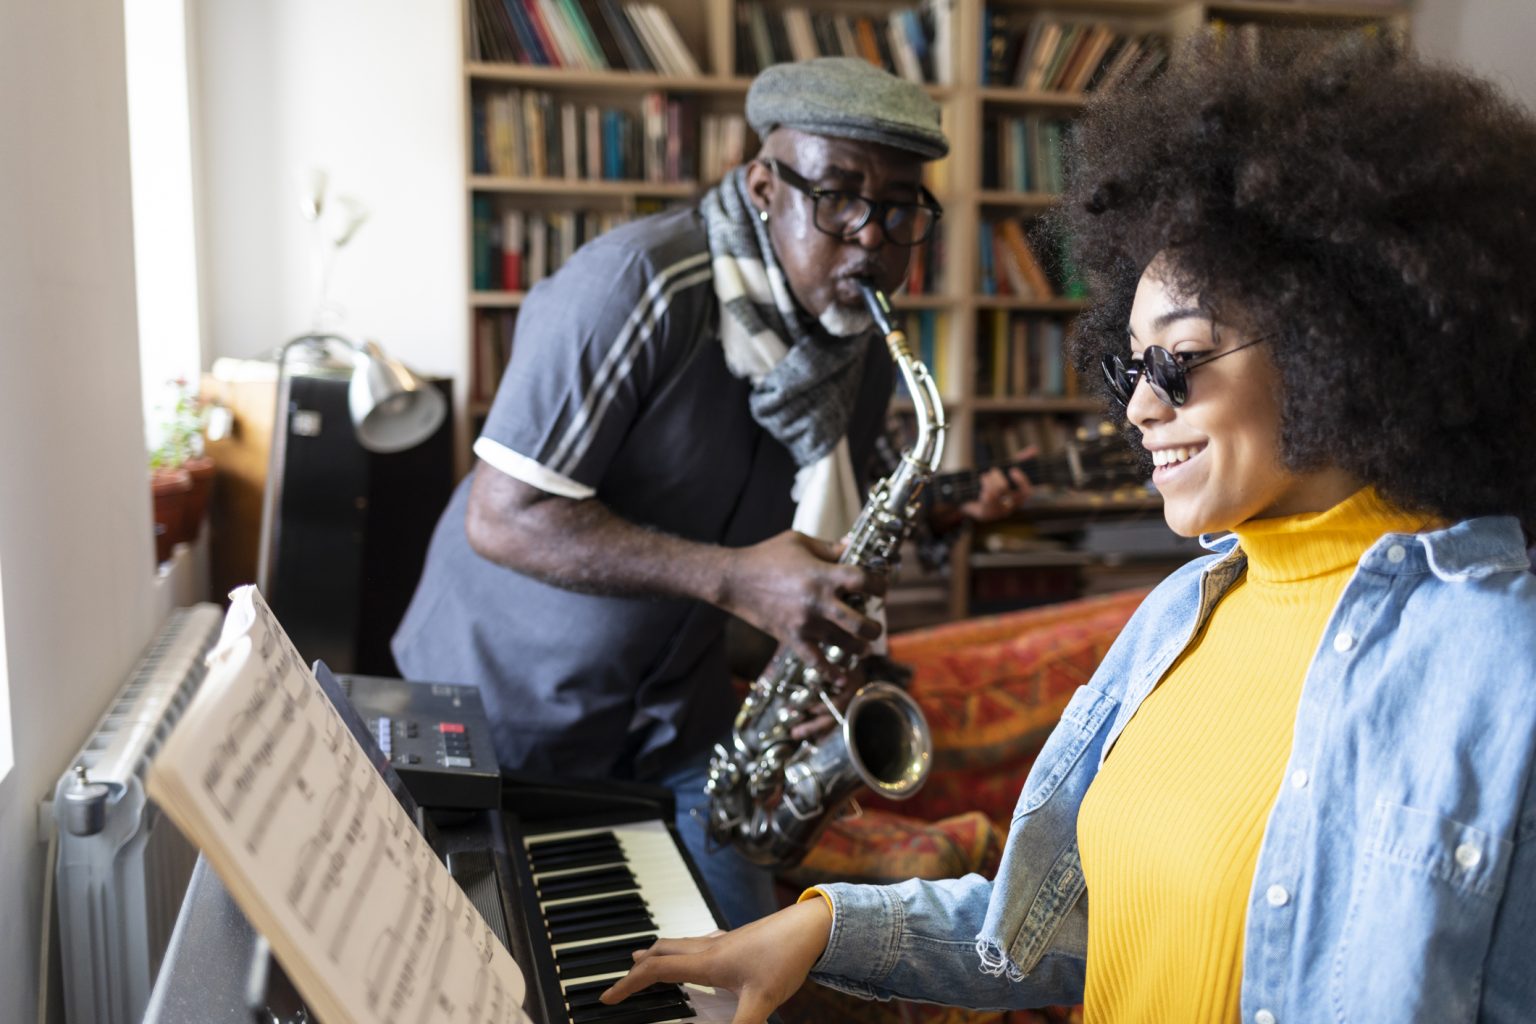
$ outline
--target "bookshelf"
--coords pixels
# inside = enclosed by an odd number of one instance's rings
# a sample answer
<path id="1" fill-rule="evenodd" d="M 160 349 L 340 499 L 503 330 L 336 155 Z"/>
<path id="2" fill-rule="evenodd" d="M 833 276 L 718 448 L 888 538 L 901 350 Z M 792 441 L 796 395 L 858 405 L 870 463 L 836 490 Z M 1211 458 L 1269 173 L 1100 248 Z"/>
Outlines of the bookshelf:
<path id="1" fill-rule="evenodd" d="M 522 236 L 521 278 L 509 280 L 486 254 L 515 232 L 543 231 L 539 256 L 550 273 L 562 252 L 620 220 L 692 200 L 713 184 L 730 159 L 752 156 L 758 142 L 739 120 L 750 77 L 770 53 L 853 45 L 925 77 L 924 86 L 940 105 L 952 153 L 929 169 L 928 186 L 946 207 L 937 249 L 925 254 L 923 293 L 898 295 L 897 306 L 941 387 L 950 426 L 945 464 L 958 468 L 1011 455 L 1006 446 L 1033 441 L 1048 447 L 1074 426 L 1104 414 L 1095 399 L 1082 396 L 1059 355 L 1060 337 L 1083 304 L 1035 228 L 1054 201 L 1060 138 L 1091 92 L 1112 72 L 1127 81 L 1158 46 L 1177 61 L 1180 42 L 1208 30 L 1250 46 L 1255 33 L 1289 26 L 1389 32 L 1406 40 L 1411 15 L 1407 0 L 1231 0 L 1199 3 L 1174 0 L 662 0 L 644 5 L 665 16 L 699 73 L 678 74 L 659 43 L 641 71 L 618 70 L 638 63 L 619 44 L 620 29 L 603 19 L 625 17 L 634 5 L 616 0 L 463 0 L 466 196 L 473 277 L 468 291 L 471 434 L 475 433 L 488 408 L 530 275 L 533 243 Z M 989 551 L 996 534 L 1039 532 L 1039 524 L 1067 525 L 1057 535 L 1081 539 L 1106 522 L 1158 518 L 1157 499 L 1138 493 L 1115 497 L 1047 496 L 1010 523 L 960 540 L 945 575 L 926 579 L 904 568 L 904 625 L 961 617 L 992 605 L 975 599 L 975 584 L 999 572 L 1040 569 L 1043 557 L 1057 575 L 1075 574 L 1080 591 L 1093 589 L 1090 569 L 1128 564 L 1116 551 L 1066 551 L 1047 556 Z M 519 8 L 560 23 L 569 49 L 580 47 L 573 11 L 582 13 L 592 31 L 585 57 L 560 65 L 508 59 L 517 28 L 509 20 Z M 488 140 L 492 97 L 502 96 L 500 118 L 547 145 L 540 173 L 509 163 L 506 139 Z M 1004 259 L 1015 224 L 1049 271 L 1047 292 L 1036 290 Z M 591 152 L 618 139 L 631 160 L 617 176 Z M 494 20 L 508 11 L 499 53 Z M 896 397 L 893 416 L 911 409 Z M 486 159 L 498 144 L 503 160 Z"/>

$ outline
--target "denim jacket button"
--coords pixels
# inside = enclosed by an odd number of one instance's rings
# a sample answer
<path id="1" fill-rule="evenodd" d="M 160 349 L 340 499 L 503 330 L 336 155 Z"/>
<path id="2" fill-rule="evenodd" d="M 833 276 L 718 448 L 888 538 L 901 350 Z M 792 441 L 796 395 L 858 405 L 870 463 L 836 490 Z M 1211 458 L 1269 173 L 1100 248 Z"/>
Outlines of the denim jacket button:
<path id="1" fill-rule="evenodd" d="M 1266 891 L 1266 901 L 1273 907 L 1278 908 L 1287 904 L 1289 900 L 1289 893 L 1283 886 L 1276 884 L 1269 887 Z"/>
<path id="2" fill-rule="evenodd" d="M 1277 1019 L 1273 1013 L 1266 1009 L 1260 1009 L 1255 1014 L 1253 1020 L 1255 1024 L 1277 1024 Z"/>
<path id="3" fill-rule="evenodd" d="M 1333 646 L 1336 651 L 1341 653 L 1349 651 L 1354 646 L 1354 638 L 1348 631 L 1341 631 L 1334 637 Z"/>
<path id="4" fill-rule="evenodd" d="M 1480 849 L 1472 843 L 1462 843 L 1456 849 L 1454 855 L 1456 862 L 1462 867 L 1466 869 L 1474 868 L 1480 863 L 1482 855 Z"/>
<path id="5" fill-rule="evenodd" d="M 1389 562 L 1396 564 L 1402 562 L 1406 556 L 1406 550 L 1402 544 L 1394 544 L 1389 547 L 1386 553 Z"/>
<path id="6" fill-rule="evenodd" d="M 1306 770 L 1298 769 L 1291 774 L 1290 779 L 1291 786 L 1296 789 L 1303 789 L 1309 784 L 1309 776 Z"/>

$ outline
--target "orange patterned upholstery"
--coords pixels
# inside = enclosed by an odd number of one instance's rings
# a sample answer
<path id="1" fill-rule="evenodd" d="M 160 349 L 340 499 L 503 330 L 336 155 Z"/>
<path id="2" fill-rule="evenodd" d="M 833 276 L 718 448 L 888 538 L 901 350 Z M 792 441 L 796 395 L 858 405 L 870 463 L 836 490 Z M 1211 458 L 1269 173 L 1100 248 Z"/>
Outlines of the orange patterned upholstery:
<path id="1" fill-rule="evenodd" d="M 891 637 L 891 657 L 914 668 L 910 691 L 925 711 L 935 744 L 934 768 L 922 792 L 900 803 L 860 796 L 865 814 L 832 822 L 802 865 L 780 876 L 788 900 L 816 881 L 892 882 L 914 877 L 939 878 L 995 871 L 1017 796 L 1040 748 L 1076 688 L 1087 681 L 1147 591 L 1139 589 L 909 632 Z M 1079 1007 L 987 1014 L 899 1001 L 866 1002 L 818 986 L 807 986 L 781 1012 L 786 1024 L 842 1024 L 1063 1024 L 1082 1020 Z"/>

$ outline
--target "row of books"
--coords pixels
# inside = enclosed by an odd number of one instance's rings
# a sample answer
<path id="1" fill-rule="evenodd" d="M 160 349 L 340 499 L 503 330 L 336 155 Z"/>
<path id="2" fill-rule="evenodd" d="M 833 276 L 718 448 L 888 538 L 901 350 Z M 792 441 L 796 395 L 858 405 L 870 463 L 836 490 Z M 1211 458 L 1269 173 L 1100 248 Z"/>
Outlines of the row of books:
<path id="1" fill-rule="evenodd" d="M 1040 14 L 1021 27 L 1009 22 L 1001 13 L 989 11 L 985 21 L 983 85 L 1011 85 L 1025 90 L 1068 93 L 1106 91 L 1124 85 L 1131 85 L 1159 72 L 1169 58 L 1169 43 L 1164 35 L 1154 32 L 1122 32 L 1104 22 L 1071 22 Z"/>
<path id="2" fill-rule="evenodd" d="M 1035 415 L 978 416 L 973 428 L 974 466 L 981 467 L 1000 465 L 1017 459 L 1020 452 L 1033 447 L 1040 456 L 1047 458 L 1064 452 L 1074 435 L 1076 423 L 1053 416 Z"/>
<path id="3" fill-rule="evenodd" d="M 905 283 L 905 293 L 909 295 L 923 295 L 938 294 L 943 291 L 943 273 L 945 262 L 945 247 L 942 230 L 937 230 L 923 243 L 911 249 Z"/>
<path id="4" fill-rule="evenodd" d="M 983 188 L 1029 192 L 1058 193 L 1063 188 L 1064 143 L 1071 129 L 1071 122 L 1034 115 L 996 115 L 985 117 L 983 124 Z"/>
<path id="5" fill-rule="evenodd" d="M 1047 273 L 1027 235 L 1024 225 L 1018 218 L 1005 218 L 997 221 L 982 221 L 978 226 L 978 240 L 981 292 L 987 295 L 1010 295 L 1032 300 L 1046 300 L 1058 296 L 1058 288 Z"/>
<path id="6" fill-rule="evenodd" d="M 1204 25 L 1203 32 L 1223 48 L 1231 50 L 1251 61 L 1257 60 L 1265 46 L 1265 42 L 1299 30 L 1288 26 L 1273 26 L 1250 22 L 1232 22 L 1222 18 L 1212 17 Z M 1350 47 L 1357 35 L 1370 38 L 1380 35 L 1385 28 L 1380 24 L 1367 22 L 1350 28 L 1333 30 L 1329 33 L 1330 45 Z M 1395 0 L 1377 0 L 1383 4 L 1391 4 Z"/>
<path id="7" fill-rule="evenodd" d="M 822 10 L 813 11 L 803 6 L 776 7 L 756 0 L 746 0 L 736 7 L 736 72 L 742 75 L 753 75 L 772 64 L 830 56 L 859 57 L 914 82 L 950 84 L 953 80 L 951 48 L 951 4 L 939 0 L 882 14 L 845 14 Z"/>
<path id="8" fill-rule="evenodd" d="M 637 110 L 576 103 L 543 91 L 498 88 L 477 90 L 472 101 L 472 165 L 476 173 L 520 177 L 668 182 L 705 180 L 740 161 L 746 145 L 746 124 L 741 114 L 700 115 L 695 99 L 653 91 L 640 95 Z"/>
<path id="9" fill-rule="evenodd" d="M 949 314 L 941 310 L 910 310 L 899 313 L 897 324 L 906 336 L 910 347 L 928 370 L 942 396 L 950 394 L 949 363 Z M 898 374 L 895 394 L 899 397 L 910 398 L 902 378 Z"/>
<path id="10" fill-rule="evenodd" d="M 1074 397 L 1078 392 L 1076 376 L 1065 355 L 1066 322 L 1058 317 L 998 310 L 981 312 L 978 316 L 975 393 L 979 398 Z"/>
<path id="11" fill-rule="evenodd" d="M 474 60 L 596 71 L 612 69 L 680 76 L 700 76 L 700 67 L 669 15 L 655 3 L 608 0 L 472 0 L 469 48 Z"/>
<path id="12" fill-rule="evenodd" d="M 475 313 L 473 336 L 473 345 L 469 400 L 472 406 L 484 406 L 492 400 L 510 358 L 516 319 L 516 310 L 480 310 Z"/>
<path id="13" fill-rule="evenodd" d="M 539 211 L 500 208 L 492 196 L 477 193 L 472 200 L 472 267 L 474 287 L 478 291 L 525 291 L 556 270 L 583 244 L 621 224 L 665 207 L 657 201 L 637 202 L 635 212 L 609 212 L 593 210 Z"/>

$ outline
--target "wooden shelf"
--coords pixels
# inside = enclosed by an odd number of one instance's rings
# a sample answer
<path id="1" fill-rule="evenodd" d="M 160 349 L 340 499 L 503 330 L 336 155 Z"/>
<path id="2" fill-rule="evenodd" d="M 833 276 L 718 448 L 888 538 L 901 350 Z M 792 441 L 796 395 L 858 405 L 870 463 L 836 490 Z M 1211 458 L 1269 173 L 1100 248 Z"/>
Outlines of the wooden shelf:
<path id="1" fill-rule="evenodd" d="M 547 178 L 519 178 L 484 175 L 471 175 L 467 181 L 470 191 L 540 195 L 567 196 L 575 198 L 650 197 L 688 199 L 698 194 L 702 187 L 696 182 L 654 182 L 623 180 L 602 180 Z"/>
<path id="2" fill-rule="evenodd" d="M 470 298 L 471 306 L 478 309 L 493 308 L 513 308 L 520 307 L 526 296 L 526 291 L 478 291 L 472 293 Z"/>
<path id="3" fill-rule="evenodd" d="M 1397 17 L 1405 17 L 1410 13 L 1406 8 L 1386 5 L 1309 2 L 1302 0 L 1227 0 L 1204 4 L 1209 17 L 1270 17 L 1287 22 L 1343 22 L 1380 21 Z"/>
<path id="4" fill-rule="evenodd" d="M 716 93 L 727 96 L 744 96 L 751 83 L 750 78 L 709 76 L 685 77 L 623 71 L 581 71 L 541 66 L 479 62 L 465 62 L 464 73 L 471 82 L 480 81 L 543 87 L 561 91 L 645 91 L 658 90 L 683 93 Z"/>
<path id="5" fill-rule="evenodd" d="M 893 307 L 899 310 L 944 309 L 953 306 L 953 300 L 946 295 L 938 294 L 923 294 L 917 295 L 899 294 L 892 297 Z"/>
<path id="6" fill-rule="evenodd" d="M 986 310 L 1010 310 L 1035 312 L 1077 313 L 1086 306 L 1086 300 L 1069 298 L 1034 299 L 1011 295 L 982 295 L 974 297 L 974 303 L 977 309 Z"/>
<path id="7" fill-rule="evenodd" d="M 978 100 L 984 103 L 1025 107 L 1057 108 L 1074 112 L 1081 108 L 1087 100 L 1087 94 L 1081 93 L 1051 92 L 1034 91 L 1002 86 L 986 86 L 977 88 L 976 95 Z"/>
<path id="8" fill-rule="evenodd" d="M 969 400 L 968 405 L 973 412 L 985 414 L 1056 414 L 1077 413 L 1090 414 L 1104 411 L 1098 399 L 1074 396 L 1052 397 L 1027 397 L 977 397 Z"/>
<path id="9" fill-rule="evenodd" d="M 975 199 L 982 206 L 998 206 L 1043 211 L 1055 205 L 1060 199 L 1059 195 L 1051 193 L 983 190 L 975 193 Z"/>

